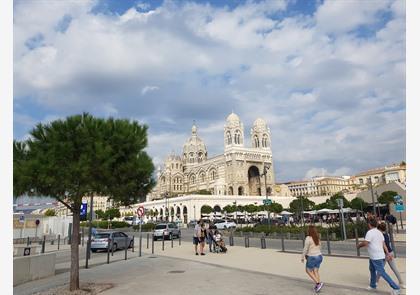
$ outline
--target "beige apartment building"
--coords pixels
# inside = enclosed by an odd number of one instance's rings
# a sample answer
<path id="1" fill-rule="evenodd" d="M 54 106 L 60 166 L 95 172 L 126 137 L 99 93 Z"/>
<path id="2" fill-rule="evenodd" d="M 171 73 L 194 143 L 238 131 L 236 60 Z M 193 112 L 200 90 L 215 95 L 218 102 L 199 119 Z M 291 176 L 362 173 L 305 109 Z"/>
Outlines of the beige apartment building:
<path id="1" fill-rule="evenodd" d="M 113 202 L 112 200 L 108 200 L 108 197 L 104 196 L 94 196 L 93 199 L 93 211 L 100 210 L 105 211 L 108 209 L 113 207 Z M 59 216 L 66 216 L 71 215 L 71 211 L 66 207 L 62 204 L 60 203 L 56 210 L 56 215 Z M 81 202 L 86 202 L 89 209 L 90 207 L 90 197 L 83 197 Z"/>
<path id="2" fill-rule="evenodd" d="M 404 161 L 399 164 L 394 164 L 387 166 L 376 168 L 361 172 L 355 175 L 350 178 L 350 183 L 356 187 L 361 189 L 367 187 L 370 181 L 374 184 L 372 185 L 386 184 L 397 181 L 405 185 L 406 179 L 406 165 Z"/>
<path id="3" fill-rule="evenodd" d="M 317 177 L 314 177 L 309 180 L 296 181 L 284 183 L 290 190 L 292 196 L 319 196 L 332 195 L 339 192 L 346 192 L 351 190 L 351 186 L 349 182 L 350 177 L 346 176 L 321 176 Z"/>

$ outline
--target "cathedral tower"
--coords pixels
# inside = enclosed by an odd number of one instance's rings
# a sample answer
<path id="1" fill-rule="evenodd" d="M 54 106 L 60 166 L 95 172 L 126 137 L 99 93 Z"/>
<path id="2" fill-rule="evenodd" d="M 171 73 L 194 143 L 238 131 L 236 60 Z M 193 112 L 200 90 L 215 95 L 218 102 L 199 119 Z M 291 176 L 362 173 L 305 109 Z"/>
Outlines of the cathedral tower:
<path id="1" fill-rule="evenodd" d="M 224 140 L 225 150 L 229 147 L 238 146 L 243 147 L 244 145 L 244 139 L 243 124 L 235 113 L 232 112 L 227 118 L 226 121 L 224 128 Z"/>

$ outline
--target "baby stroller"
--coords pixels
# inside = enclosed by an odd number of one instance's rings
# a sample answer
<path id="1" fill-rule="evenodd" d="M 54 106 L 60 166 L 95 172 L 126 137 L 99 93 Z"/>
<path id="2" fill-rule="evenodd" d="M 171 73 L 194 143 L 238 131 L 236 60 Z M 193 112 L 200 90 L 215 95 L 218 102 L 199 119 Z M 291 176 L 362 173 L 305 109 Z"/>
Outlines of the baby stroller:
<path id="1" fill-rule="evenodd" d="M 225 243 L 220 232 L 216 231 L 216 232 L 214 235 L 214 249 L 216 253 L 226 253 L 227 251 L 227 247 L 226 249 Z"/>

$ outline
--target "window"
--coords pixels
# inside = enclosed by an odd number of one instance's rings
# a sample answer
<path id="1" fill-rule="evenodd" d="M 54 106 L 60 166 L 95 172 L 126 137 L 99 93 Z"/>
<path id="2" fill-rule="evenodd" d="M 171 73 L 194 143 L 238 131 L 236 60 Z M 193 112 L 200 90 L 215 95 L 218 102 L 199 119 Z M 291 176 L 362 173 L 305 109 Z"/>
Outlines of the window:
<path id="1" fill-rule="evenodd" d="M 364 182 L 362 178 L 359 178 L 359 184 L 364 184 Z"/>
<path id="2" fill-rule="evenodd" d="M 236 130 L 235 133 L 234 140 L 235 144 L 240 144 L 241 142 L 241 134 L 239 130 Z"/>
<path id="3" fill-rule="evenodd" d="M 200 176 L 201 180 L 201 182 L 204 182 L 205 180 L 205 176 L 203 172 Z"/>
<path id="4" fill-rule="evenodd" d="M 268 147 L 268 138 L 267 134 L 263 134 L 262 143 L 262 147 Z"/>
<path id="5" fill-rule="evenodd" d="M 255 147 L 257 147 L 258 149 L 259 145 L 259 140 L 257 135 L 255 135 L 254 138 L 254 143 Z"/>
<path id="6" fill-rule="evenodd" d="M 226 135 L 227 135 L 227 143 L 228 145 L 232 144 L 232 139 L 230 131 L 228 131 Z"/>

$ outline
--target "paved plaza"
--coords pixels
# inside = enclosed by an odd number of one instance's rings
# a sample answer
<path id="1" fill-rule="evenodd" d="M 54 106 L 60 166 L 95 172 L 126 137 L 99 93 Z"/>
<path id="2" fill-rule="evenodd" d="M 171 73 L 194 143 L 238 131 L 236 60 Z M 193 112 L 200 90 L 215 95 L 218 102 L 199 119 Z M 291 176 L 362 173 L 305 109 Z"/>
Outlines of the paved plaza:
<path id="1" fill-rule="evenodd" d="M 154 254 L 151 253 L 151 243 L 146 249 L 146 241 L 142 240 L 142 257 L 138 257 L 138 244 L 134 252 L 128 251 L 128 261 L 124 260 L 125 251 L 118 251 L 111 258 L 111 264 L 106 264 L 106 253 L 93 253 L 90 263 L 91 269 L 84 269 L 84 260 L 80 261 L 80 282 L 112 283 L 114 287 L 100 294 L 120 294 L 124 292 L 139 292 L 146 294 L 214 294 L 311 294 L 312 284 L 304 271 L 304 265 L 300 261 L 300 254 L 284 253 L 274 249 L 245 248 L 238 246 L 228 247 L 228 254 L 208 253 L 204 256 L 194 256 L 192 243 L 182 242 L 181 247 L 175 239 L 173 249 L 170 242 L 166 241 L 164 251 L 162 251 L 162 241 L 155 242 Z M 373 294 L 365 289 L 368 284 L 369 277 L 368 262 L 367 258 L 353 258 L 333 257 L 325 256 L 321 268 L 321 278 L 326 284 L 321 293 L 326 294 Z M 69 250 L 62 250 L 58 255 L 56 270 L 56 276 L 19 285 L 14 288 L 14 294 L 30 294 L 68 283 L 70 263 L 62 258 L 69 254 Z M 389 294 L 389 287 L 381 280 L 378 286 L 378 290 L 375 294 Z M 397 265 L 405 279 L 405 258 L 397 258 Z M 395 278 L 387 266 L 388 272 Z"/>

